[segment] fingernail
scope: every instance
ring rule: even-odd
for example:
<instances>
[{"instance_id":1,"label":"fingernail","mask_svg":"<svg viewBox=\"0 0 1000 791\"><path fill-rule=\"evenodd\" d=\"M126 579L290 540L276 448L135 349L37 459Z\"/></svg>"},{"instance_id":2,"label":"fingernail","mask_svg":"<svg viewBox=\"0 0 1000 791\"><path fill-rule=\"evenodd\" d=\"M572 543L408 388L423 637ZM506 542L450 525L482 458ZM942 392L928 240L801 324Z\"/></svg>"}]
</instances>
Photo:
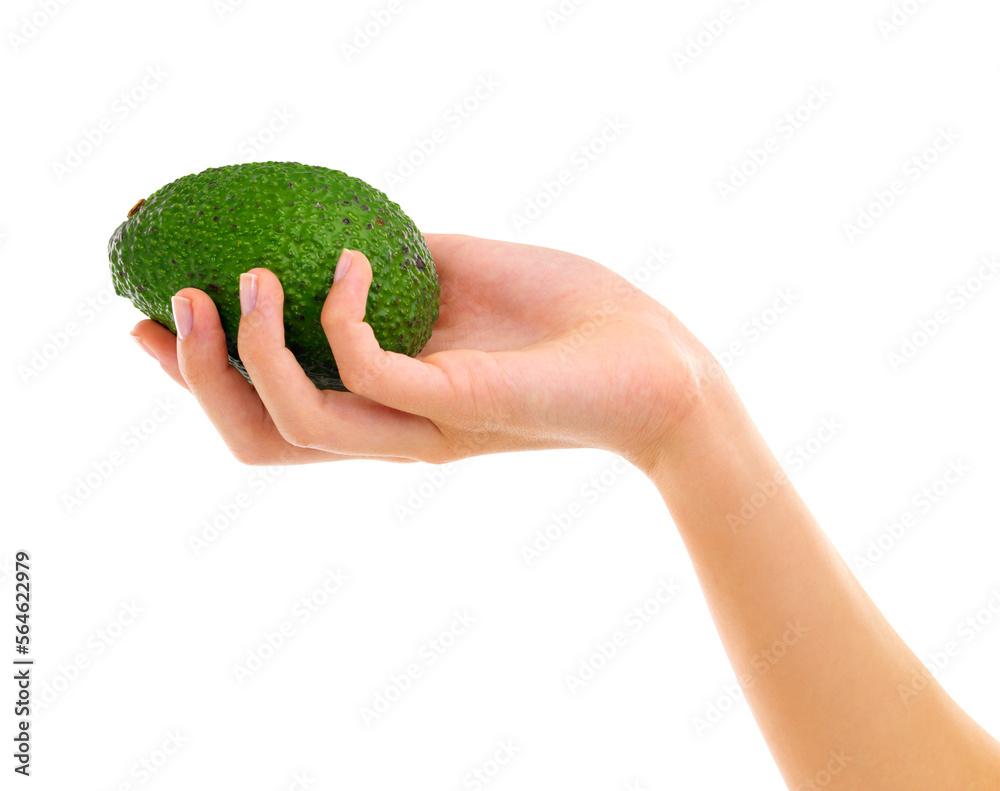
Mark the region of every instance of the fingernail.
<instances>
[{"instance_id":1,"label":"fingernail","mask_svg":"<svg viewBox=\"0 0 1000 791\"><path fill-rule=\"evenodd\" d=\"M257 300L258 278L257 274L247 273L242 273L239 279L241 311L243 317L253 311Z\"/></svg>"},{"instance_id":2,"label":"fingernail","mask_svg":"<svg viewBox=\"0 0 1000 791\"><path fill-rule=\"evenodd\" d=\"M336 267L333 282L335 284L339 282L348 273L353 257L353 252L345 247Z\"/></svg>"},{"instance_id":3,"label":"fingernail","mask_svg":"<svg viewBox=\"0 0 1000 791\"><path fill-rule=\"evenodd\" d=\"M178 340L183 341L190 333L193 327L193 315L192 304L190 300L182 297L175 296L171 299Z\"/></svg>"},{"instance_id":4,"label":"fingernail","mask_svg":"<svg viewBox=\"0 0 1000 791\"><path fill-rule=\"evenodd\" d=\"M141 337L134 333L130 333L131 337L134 339L138 346L142 349L148 354L155 359L158 360L157 356L149 346L143 341Z\"/></svg>"}]
</instances>

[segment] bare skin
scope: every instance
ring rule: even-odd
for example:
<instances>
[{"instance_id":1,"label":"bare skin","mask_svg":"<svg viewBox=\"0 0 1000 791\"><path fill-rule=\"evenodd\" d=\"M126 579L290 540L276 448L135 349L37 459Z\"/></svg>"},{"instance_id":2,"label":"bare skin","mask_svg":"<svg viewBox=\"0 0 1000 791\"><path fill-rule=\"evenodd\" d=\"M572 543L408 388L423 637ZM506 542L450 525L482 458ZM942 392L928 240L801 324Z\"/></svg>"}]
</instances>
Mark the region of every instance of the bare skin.
<instances>
[{"instance_id":1,"label":"bare skin","mask_svg":"<svg viewBox=\"0 0 1000 791\"><path fill-rule=\"evenodd\" d=\"M417 360L381 350L363 318L372 269L362 253L345 251L324 308L322 323L349 393L317 390L284 346L281 285L267 269L252 269L240 279L243 309L238 349L255 385L230 366L214 302L200 290L183 289L174 300L179 337L152 321L139 322L133 333L173 379L193 393L236 458L250 464L291 464L358 458L439 463L479 454L562 447L595 447L617 453L640 468L657 486L689 551L722 641L761 731L789 788L884 789L979 791L1000 787L1000 746L951 699L889 625L835 550L787 479L715 359L667 309L598 263L560 251L461 236L428 235L442 285L441 314L431 340ZM759 492L765 500L750 518L740 516L741 502ZM762 653L777 643L784 645L780 662L761 661Z\"/></svg>"}]
</instances>

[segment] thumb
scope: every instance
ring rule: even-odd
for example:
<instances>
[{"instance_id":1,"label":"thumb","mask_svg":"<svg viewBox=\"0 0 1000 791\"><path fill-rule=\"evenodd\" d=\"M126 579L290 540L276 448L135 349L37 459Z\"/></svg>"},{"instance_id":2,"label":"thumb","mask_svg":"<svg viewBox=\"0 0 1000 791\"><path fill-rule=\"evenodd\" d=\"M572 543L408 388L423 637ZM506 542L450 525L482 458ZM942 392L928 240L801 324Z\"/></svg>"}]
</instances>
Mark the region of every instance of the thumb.
<instances>
[{"instance_id":1,"label":"thumb","mask_svg":"<svg viewBox=\"0 0 1000 791\"><path fill-rule=\"evenodd\" d=\"M372 267L367 257L359 251L344 249L336 267L333 284L325 302L321 317L321 322L343 381L348 390L393 408L434 419L447 414L452 389L445 371L435 364L381 349L370 325L364 321L368 294L372 279Z\"/></svg>"}]
</instances>

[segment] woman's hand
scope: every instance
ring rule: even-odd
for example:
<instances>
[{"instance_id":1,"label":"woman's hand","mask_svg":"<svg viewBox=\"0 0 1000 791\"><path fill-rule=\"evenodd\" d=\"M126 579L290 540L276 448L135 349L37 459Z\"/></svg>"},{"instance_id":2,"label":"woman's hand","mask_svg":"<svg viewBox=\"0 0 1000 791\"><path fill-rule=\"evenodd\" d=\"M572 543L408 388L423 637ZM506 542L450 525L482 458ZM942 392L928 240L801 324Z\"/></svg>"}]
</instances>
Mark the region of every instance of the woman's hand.
<instances>
[{"instance_id":1,"label":"woman's hand","mask_svg":"<svg viewBox=\"0 0 1000 791\"><path fill-rule=\"evenodd\" d=\"M440 316L428 345L417 359L381 350L363 316L372 273L364 254L345 251L322 313L323 327L349 393L316 389L284 345L282 286L270 271L259 267L240 277L243 313L238 340L239 354L254 384L229 365L224 336L213 301L198 289L183 289L173 298L178 338L154 321L142 321L132 333L174 379L193 393L235 456L248 464L287 464L362 457L440 462L486 453L560 447L597 447L618 453L635 464L652 463L654 448L660 447L696 398L701 367L711 357L670 312L615 273L591 260L556 250L456 235L429 235L428 240L441 281Z\"/></svg>"}]
</instances>

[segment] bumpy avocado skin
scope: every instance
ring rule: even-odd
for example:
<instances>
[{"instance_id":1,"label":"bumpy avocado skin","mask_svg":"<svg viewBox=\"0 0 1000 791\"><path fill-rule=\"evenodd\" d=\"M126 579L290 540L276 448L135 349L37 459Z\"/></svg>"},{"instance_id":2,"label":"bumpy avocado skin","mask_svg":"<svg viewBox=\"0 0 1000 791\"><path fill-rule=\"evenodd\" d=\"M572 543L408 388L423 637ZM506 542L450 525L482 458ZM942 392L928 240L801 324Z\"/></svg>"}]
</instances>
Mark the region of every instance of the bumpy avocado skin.
<instances>
[{"instance_id":1,"label":"bumpy avocado skin","mask_svg":"<svg viewBox=\"0 0 1000 791\"><path fill-rule=\"evenodd\" d=\"M414 356L426 345L438 316L440 290L434 262L424 239L411 220L384 193L340 171L288 162L265 162L212 168L171 182L143 201L115 231L108 245L114 289L152 319L175 331L170 300L178 290L188 286L204 290L216 304L226 336L230 362L249 378L238 354L236 342L240 316L238 275L256 266L266 267L277 275L283 286L286 344L311 380L322 389L346 390L319 320L339 256L345 247L363 252L371 262L374 277L367 301L366 319L383 349Z\"/></svg>"}]
</instances>

